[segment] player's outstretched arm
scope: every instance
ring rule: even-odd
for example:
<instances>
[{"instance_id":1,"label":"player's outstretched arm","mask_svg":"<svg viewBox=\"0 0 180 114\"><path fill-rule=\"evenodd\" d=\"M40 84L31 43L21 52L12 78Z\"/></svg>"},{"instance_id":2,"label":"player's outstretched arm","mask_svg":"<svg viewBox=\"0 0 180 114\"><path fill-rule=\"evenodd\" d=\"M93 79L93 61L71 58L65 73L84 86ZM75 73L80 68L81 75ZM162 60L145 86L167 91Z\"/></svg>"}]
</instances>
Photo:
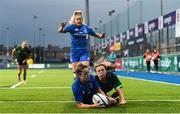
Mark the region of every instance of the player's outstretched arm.
<instances>
[{"instance_id":1,"label":"player's outstretched arm","mask_svg":"<svg viewBox=\"0 0 180 114\"><path fill-rule=\"evenodd\" d=\"M117 90L120 100L119 101L120 106L121 105L126 104L127 103L124 96L123 92L121 88L120 88L118 89Z\"/></svg>"},{"instance_id":2,"label":"player's outstretched arm","mask_svg":"<svg viewBox=\"0 0 180 114\"><path fill-rule=\"evenodd\" d=\"M79 108L101 108L100 104L86 104L82 103L78 103L75 105Z\"/></svg>"},{"instance_id":3,"label":"player's outstretched arm","mask_svg":"<svg viewBox=\"0 0 180 114\"><path fill-rule=\"evenodd\" d=\"M65 27L67 23L66 22L62 22L59 27L58 30L58 32L64 33L64 27Z\"/></svg>"},{"instance_id":4,"label":"player's outstretched arm","mask_svg":"<svg viewBox=\"0 0 180 114\"><path fill-rule=\"evenodd\" d=\"M99 38L104 38L106 33L96 33L96 37Z\"/></svg>"}]
</instances>

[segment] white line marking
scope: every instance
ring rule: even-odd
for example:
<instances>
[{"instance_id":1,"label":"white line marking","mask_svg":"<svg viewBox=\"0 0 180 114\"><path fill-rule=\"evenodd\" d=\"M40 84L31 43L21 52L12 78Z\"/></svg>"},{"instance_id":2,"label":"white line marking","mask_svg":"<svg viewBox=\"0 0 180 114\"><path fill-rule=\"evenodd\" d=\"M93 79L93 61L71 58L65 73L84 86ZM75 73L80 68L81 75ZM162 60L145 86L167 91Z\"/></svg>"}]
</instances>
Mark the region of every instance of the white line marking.
<instances>
[{"instance_id":1,"label":"white line marking","mask_svg":"<svg viewBox=\"0 0 180 114\"><path fill-rule=\"evenodd\" d=\"M15 103L67 103L70 102L68 103L74 102L76 101L0 101L0 103L8 103L6 102Z\"/></svg>"},{"instance_id":2,"label":"white line marking","mask_svg":"<svg viewBox=\"0 0 180 114\"><path fill-rule=\"evenodd\" d=\"M26 87L14 88L17 89L68 89L72 87L68 86L65 86L63 87ZM11 89L9 88L0 88L1 89Z\"/></svg>"},{"instance_id":3,"label":"white line marking","mask_svg":"<svg viewBox=\"0 0 180 114\"><path fill-rule=\"evenodd\" d=\"M33 101L25 100L23 101L19 100L21 101L15 100L13 101L0 101L0 103L9 103L7 102L12 103L72 103L76 101L71 100L67 101L69 100L65 101L67 100L57 101ZM175 99L169 100L171 99L167 100L125 100L128 102L180 102L180 99Z\"/></svg>"},{"instance_id":4,"label":"white line marking","mask_svg":"<svg viewBox=\"0 0 180 114\"><path fill-rule=\"evenodd\" d=\"M36 75L35 74L30 77L33 78L36 76Z\"/></svg>"},{"instance_id":5,"label":"white line marking","mask_svg":"<svg viewBox=\"0 0 180 114\"><path fill-rule=\"evenodd\" d=\"M43 70L42 70L37 73L41 73L45 71Z\"/></svg>"},{"instance_id":6,"label":"white line marking","mask_svg":"<svg viewBox=\"0 0 180 114\"><path fill-rule=\"evenodd\" d=\"M11 89L14 88L15 88L23 83L24 82L18 82L18 83L10 87Z\"/></svg>"},{"instance_id":7,"label":"white line marking","mask_svg":"<svg viewBox=\"0 0 180 114\"><path fill-rule=\"evenodd\" d=\"M44 72L44 70L41 70L37 73L41 74L40 73ZM34 74L30 77L33 78L37 76Z\"/></svg>"},{"instance_id":8,"label":"white line marking","mask_svg":"<svg viewBox=\"0 0 180 114\"><path fill-rule=\"evenodd\" d=\"M156 99L158 100L126 100L128 101L137 102L135 101L140 102L180 102L180 99L168 99L160 100Z\"/></svg>"},{"instance_id":9,"label":"white line marking","mask_svg":"<svg viewBox=\"0 0 180 114\"><path fill-rule=\"evenodd\" d=\"M120 75L117 75L120 77L132 79L145 81L157 83L167 84L171 85L175 85L180 86L180 84L177 84L165 82L151 80L142 79L138 78L128 77Z\"/></svg>"}]
</instances>

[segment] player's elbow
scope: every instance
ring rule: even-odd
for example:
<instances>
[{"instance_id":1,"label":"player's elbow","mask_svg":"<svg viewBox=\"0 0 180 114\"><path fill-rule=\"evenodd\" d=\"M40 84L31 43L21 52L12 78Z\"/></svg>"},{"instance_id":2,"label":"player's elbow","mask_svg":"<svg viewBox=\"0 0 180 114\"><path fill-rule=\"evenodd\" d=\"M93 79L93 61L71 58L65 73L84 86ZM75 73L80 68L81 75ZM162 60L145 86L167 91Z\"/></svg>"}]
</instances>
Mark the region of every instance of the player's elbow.
<instances>
[{"instance_id":1,"label":"player's elbow","mask_svg":"<svg viewBox=\"0 0 180 114\"><path fill-rule=\"evenodd\" d=\"M57 30L57 32L62 33L62 31L61 30Z\"/></svg>"},{"instance_id":2,"label":"player's elbow","mask_svg":"<svg viewBox=\"0 0 180 114\"><path fill-rule=\"evenodd\" d=\"M60 33L65 33L64 30L65 29L59 28L57 31Z\"/></svg>"},{"instance_id":3,"label":"player's elbow","mask_svg":"<svg viewBox=\"0 0 180 114\"><path fill-rule=\"evenodd\" d=\"M96 38L100 38L100 36L97 32L95 36Z\"/></svg>"}]
</instances>

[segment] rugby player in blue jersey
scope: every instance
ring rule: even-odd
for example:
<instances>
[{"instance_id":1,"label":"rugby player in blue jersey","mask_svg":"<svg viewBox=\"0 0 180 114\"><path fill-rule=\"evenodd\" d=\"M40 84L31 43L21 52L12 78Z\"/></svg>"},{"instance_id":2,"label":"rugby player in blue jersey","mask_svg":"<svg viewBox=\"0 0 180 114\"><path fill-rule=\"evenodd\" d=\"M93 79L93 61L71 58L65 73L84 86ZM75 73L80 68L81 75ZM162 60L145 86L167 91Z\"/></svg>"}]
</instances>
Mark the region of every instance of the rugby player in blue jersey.
<instances>
[{"instance_id":1,"label":"rugby player in blue jersey","mask_svg":"<svg viewBox=\"0 0 180 114\"><path fill-rule=\"evenodd\" d=\"M105 95L105 94L100 88L96 80L95 81L95 76L90 75L89 72L89 68L88 66L81 63L79 64L78 65L76 71L77 77L74 82L72 86L72 89L76 103L76 106L79 108L95 108L102 107L101 104L93 104L92 100L92 96L96 93L100 93ZM107 97L109 100L109 105L113 105L117 103L115 99L111 97Z\"/></svg>"},{"instance_id":2,"label":"rugby player in blue jersey","mask_svg":"<svg viewBox=\"0 0 180 114\"><path fill-rule=\"evenodd\" d=\"M82 63L88 66L89 66L89 52L88 39L88 35L91 35L98 38L103 38L105 37L105 33L99 34L101 33L97 33L92 29L89 26L85 25L84 17L83 16L82 11L78 10L74 12L71 18L68 26L67 27L65 22L61 23L60 27L58 28L58 32L62 33L66 33L69 32L71 37L71 46L70 57L70 61L72 64L72 69L74 73L76 69L78 63Z\"/></svg>"}]
</instances>

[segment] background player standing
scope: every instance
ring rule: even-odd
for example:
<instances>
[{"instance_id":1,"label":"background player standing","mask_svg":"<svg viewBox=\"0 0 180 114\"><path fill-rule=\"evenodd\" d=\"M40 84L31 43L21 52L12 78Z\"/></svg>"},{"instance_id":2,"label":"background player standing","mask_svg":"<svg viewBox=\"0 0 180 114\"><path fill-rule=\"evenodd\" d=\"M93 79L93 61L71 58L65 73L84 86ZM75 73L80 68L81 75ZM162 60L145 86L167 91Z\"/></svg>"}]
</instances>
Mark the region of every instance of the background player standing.
<instances>
[{"instance_id":1,"label":"background player standing","mask_svg":"<svg viewBox=\"0 0 180 114\"><path fill-rule=\"evenodd\" d=\"M18 79L19 83L21 80L20 75L21 77L22 68L24 72L23 75L23 82L27 81L26 80L27 70L27 60L31 58L32 57L32 53L30 49L29 50L27 41L23 41L20 46L17 47L12 50L12 56L14 59L18 59L17 60L18 65L17 63L18 71Z\"/></svg>"}]
</instances>

